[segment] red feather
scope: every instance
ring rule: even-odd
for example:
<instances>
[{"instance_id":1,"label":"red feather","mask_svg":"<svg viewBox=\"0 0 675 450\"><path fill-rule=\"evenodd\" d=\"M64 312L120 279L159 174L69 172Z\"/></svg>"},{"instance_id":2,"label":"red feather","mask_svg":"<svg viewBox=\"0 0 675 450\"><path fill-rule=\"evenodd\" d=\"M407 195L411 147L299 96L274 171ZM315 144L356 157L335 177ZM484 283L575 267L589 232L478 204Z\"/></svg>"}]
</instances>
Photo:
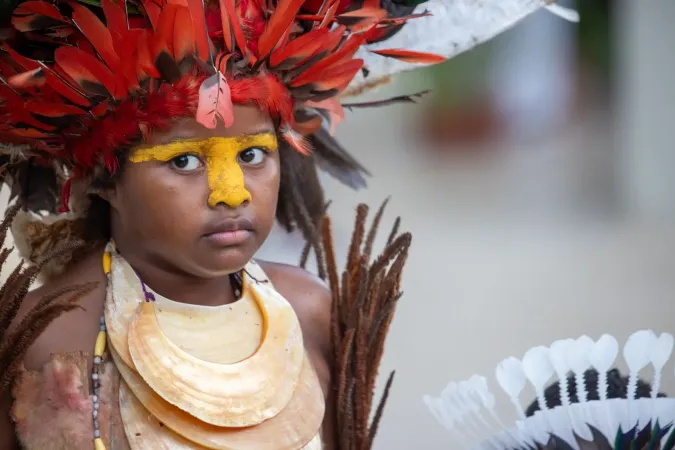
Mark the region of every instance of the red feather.
<instances>
[{"instance_id":1,"label":"red feather","mask_svg":"<svg viewBox=\"0 0 675 450\"><path fill-rule=\"evenodd\" d=\"M152 34L147 30L140 30L137 39L137 58L136 65L137 75L140 80L148 76L152 78L159 78L161 76L154 63L154 58L151 49L151 43L154 38Z\"/></svg>"},{"instance_id":2,"label":"red feather","mask_svg":"<svg viewBox=\"0 0 675 450\"><path fill-rule=\"evenodd\" d=\"M327 91L333 89L342 90L351 81L361 68L363 65L363 59L352 59L333 66L317 74L316 79L312 84L313 90L320 91Z\"/></svg>"},{"instance_id":3,"label":"red feather","mask_svg":"<svg viewBox=\"0 0 675 450\"><path fill-rule=\"evenodd\" d=\"M308 136L314 134L322 128L323 119L320 115L316 114L317 115L310 116L301 122L297 117L293 128L303 136Z\"/></svg>"},{"instance_id":4,"label":"red feather","mask_svg":"<svg viewBox=\"0 0 675 450\"><path fill-rule=\"evenodd\" d=\"M368 32L357 34L351 34L341 48L310 67L303 73L290 82L291 87L298 87L315 81L319 79L319 75L325 70L334 65L340 64L343 60L347 60L351 58L362 44L368 39L371 33L376 28L372 27Z\"/></svg>"},{"instance_id":5,"label":"red feather","mask_svg":"<svg viewBox=\"0 0 675 450\"><path fill-rule=\"evenodd\" d=\"M338 98L333 97L319 102L306 101L304 106L321 110L322 110L328 113L330 126L330 133L333 134L337 126L344 120L345 114L343 107Z\"/></svg>"},{"instance_id":6,"label":"red feather","mask_svg":"<svg viewBox=\"0 0 675 450\"><path fill-rule=\"evenodd\" d=\"M340 2L336 0L333 3L328 9L323 19L319 25L320 28L328 27L332 22L338 9L340 5Z\"/></svg>"},{"instance_id":7,"label":"red feather","mask_svg":"<svg viewBox=\"0 0 675 450\"><path fill-rule=\"evenodd\" d=\"M107 113L109 104L109 100L105 98L105 100L97 105L91 109L91 114L95 117L99 119L105 115Z\"/></svg>"},{"instance_id":8,"label":"red feather","mask_svg":"<svg viewBox=\"0 0 675 450\"><path fill-rule=\"evenodd\" d=\"M188 0L188 5L193 27L198 57L203 61L208 61L210 56L210 46L209 48L210 41L206 27L205 20L205 13L202 0Z\"/></svg>"},{"instance_id":9,"label":"red feather","mask_svg":"<svg viewBox=\"0 0 675 450\"><path fill-rule=\"evenodd\" d=\"M118 69L120 63L120 59L114 48L112 36L109 30L98 18L93 12L86 7L78 3L71 3L73 10L72 19L75 24L89 41L97 52L110 68L114 71Z\"/></svg>"},{"instance_id":10,"label":"red feather","mask_svg":"<svg viewBox=\"0 0 675 450\"><path fill-rule=\"evenodd\" d=\"M114 99L119 100L125 98L127 93L124 85L119 78L114 75L112 71L96 58L77 48L73 47L60 47L55 52L55 61L84 91L96 95L104 95L100 88L105 89Z\"/></svg>"},{"instance_id":11,"label":"red feather","mask_svg":"<svg viewBox=\"0 0 675 450\"><path fill-rule=\"evenodd\" d=\"M88 107L90 104L89 99L66 82L64 79L57 75L53 69L43 69L47 85L57 93L73 103L81 106Z\"/></svg>"},{"instance_id":12,"label":"red feather","mask_svg":"<svg viewBox=\"0 0 675 450\"><path fill-rule=\"evenodd\" d=\"M101 0L101 3L106 20L106 26L110 33L114 47L119 55L123 55L127 49L124 45L124 37L128 34L127 21L127 15L121 0L116 2L112 0Z\"/></svg>"},{"instance_id":13,"label":"red feather","mask_svg":"<svg viewBox=\"0 0 675 450\"><path fill-rule=\"evenodd\" d=\"M75 106L69 105L62 103L51 103L40 101L28 101L25 106L28 111L32 114L48 117L58 117L87 114L84 110Z\"/></svg>"},{"instance_id":14,"label":"red feather","mask_svg":"<svg viewBox=\"0 0 675 450\"><path fill-rule=\"evenodd\" d=\"M33 87L37 87L45 85L46 79L44 73L40 67L36 69L30 70L25 72L8 77L8 83L13 87L24 89Z\"/></svg>"},{"instance_id":15,"label":"red feather","mask_svg":"<svg viewBox=\"0 0 675 450\"><path fill-rule=\"evenodd\" d=\"M371 8L365 7L360 9L341 14L337 18L337 22L344 25L353 32L357 32L362 31L371 27L387 17L387 11L380 8Z\"/></svg>"},{"instance_id":16,"label":"red feather","mask_svg":"<svg viewBox=\"0 0 675 450\"><path fill-rule=\"evenodd\" d=\"M182 7L177 9L175 17L173 41L173 55L175 60L179 62L188 56L194 54L195 50L195 37L192 18L189 11L186 7Z\"/></svg>"},{"instance_id":17,"label":"red feather","mask_svg":"<svg viewBox=\"0 0 675 450\"><path fill-rule=\"evenodd\" d=\"M286 142L290 144L295 150L304 155L309 155L312 149L311 145L301 134L294 130L290 128L285 128L281 133Z\"/></svg>"},{"instance_id":18,"label":"red feather","mask_svg":"<svg viewBox=\"0 0 675 450\"><path fill-rule=\"evenodd\" d=\"M382 56L394 58L403 61L411 63L434 64L444 62L447 58L440 55L429 53L411 51L400 49L389 49L385 50L374 50L371 52Z\"/></svg>"},{"instance_id":19,"label":"red feather","mask_svg":"<svg viewBox=\"0 0 675 450\"><path fill-rule=\"evenodd\" d=\"M264 31L260 37L258 43L258 47L260 58L263 59L267 57L281 40L282 36L289 30L299 10L302 6L304 0L280 0L276 8L270 18Z\"/></svg>"},{"instance_id":20,"label":"red feather","mask_svg":"<svg viewBox=\"0 0 675 450\"><path fill-rule=\"evenodd\" d=\"M276 67L282 64L295 66L313 56L321 47L323 43L323 38L330 34L328 29L323 28L310 31L289 42L285 45L274 50L270 57L270 66Z\"/></svg>"},{"instance_id":21,"label":"red feather","mask_svg":"<svg viewBox=\"0 0 675 450\"><path fill-rule=\"evenodd\" d=\"M142 4L146 12L146 14L154 30L156 30L158 25L160 16L162 9L161 4L159 0L142 0Z\"/></svg>"},{"instance_id":22,"label":"red feather","mask_svg":"<svg viewBox=\"0 0 675 450\"><path fill-rule=\"evenodd\" d=\"M7 52L12 60L27 70L31 70L36 69L41 67L39 63L31 59L25 57L21 55L7 45L3 45L2 49Z\"/></svg>"},{"instance_id":23,"label":"red feather","mask_svg":"<svg viewBox=\"0 0 675 450\"><path fill-rule=\"evenodd\" d=\"M223 36L226 47L231 52L235 52L235 43L242 53L242 56L245 56L247 51L246 39L241 26L240 20L235 10L235 0L220 0L220 9L223 32Z\"/></svg>"},{"instance_id":24,"label":"red feather","mask_svg":"<svg viewBox=\"0 0 675 450\"><path fill-rule=\"evenodd\" d=\"M174 31L176 14L180 6L173 4L166 4L161 12L154 34L152 52L154 61L160 53L165 52L169 55L174 55L173 51Z\"/></svg>"},{"instance_id":25,"label":"red feather","mask_svg":"<svg viewBox=\"0 0 675 450\"><path fill-rule=\"evenodd\" d=\"M70 22L60 12L57 7L45 1L39 1L31 0L19 4L13 12L12 23L18 31L25 32L40 30L51 28L56 29L69 26Z\"/></svg>"}]
</instances>

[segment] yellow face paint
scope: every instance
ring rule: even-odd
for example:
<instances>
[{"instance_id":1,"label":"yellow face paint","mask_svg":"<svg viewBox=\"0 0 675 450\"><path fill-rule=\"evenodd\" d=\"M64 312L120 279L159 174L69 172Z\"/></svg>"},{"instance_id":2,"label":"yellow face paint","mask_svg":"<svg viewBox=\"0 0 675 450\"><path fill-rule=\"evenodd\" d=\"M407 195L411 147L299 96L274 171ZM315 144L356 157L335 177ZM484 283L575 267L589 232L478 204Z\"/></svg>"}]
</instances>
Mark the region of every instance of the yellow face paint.
<instances>
[{"instance_id":1,"label":"yellow face paint","mask_svg":"<svg viewBox=\"0 0 675 450\"><path fill-rule=\"evenodd\" d=\"M208 202L209 206L214 207L221 202L231 207L236 207L251 199L251 195L245 187L244 175L238 157L242 151L253 148L258 148L271 152L277 150L277 141L274 133L263 133L236 137L216 137L205 139L186 139L168 144L136 149L129 158L131 162L136 163L151 161L167 162L181 155L193 155L198 157L205 163L210 191Z\"/></svg>"}]
</instances>

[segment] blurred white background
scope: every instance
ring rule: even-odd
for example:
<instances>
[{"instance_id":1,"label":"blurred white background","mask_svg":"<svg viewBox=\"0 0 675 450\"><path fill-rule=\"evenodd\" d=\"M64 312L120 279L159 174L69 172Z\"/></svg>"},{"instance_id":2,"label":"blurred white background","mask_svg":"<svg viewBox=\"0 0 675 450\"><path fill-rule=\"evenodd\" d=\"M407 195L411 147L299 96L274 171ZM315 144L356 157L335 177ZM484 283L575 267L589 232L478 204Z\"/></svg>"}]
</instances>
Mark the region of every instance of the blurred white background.
<instances>
[{"instance_id":1,"label":"blurred white background","mask_svg":"<svg viewBox=\"0 0 675 450\"><path fill-rule=\"evenodd\" d=\"M442 66L407 75L370 96L379 97L432 87L435 91L417 106L406 105L350 112L338 132L343 144L374 173L367 190L356 193L324 177L338 247L344 259L358 202L367 202L373 210L389 195L392 199L384 223L388 226L398 214L414 238L403 286L404 292L386 348L381 375L398 370L375 449L450 449L452 441L422 404L423 394L437 394L449 380L462 380L476 373L493 377L495 366L506 356L520 357L529 347L583 334L596 338L608 332L623 340L633 331L645 327L672 332L675 327L675 194L675 154L672 148L672 123L675 116L675 54L670 47L675 40L675 1L598 1L582 5L582 25L568 24L546 12L537 14L495 41ZM298 262L300 239L280 232L274 234L259 256L294 263ZM673 362L668 367L672 380Z\"/></svg>"}]
</instances>

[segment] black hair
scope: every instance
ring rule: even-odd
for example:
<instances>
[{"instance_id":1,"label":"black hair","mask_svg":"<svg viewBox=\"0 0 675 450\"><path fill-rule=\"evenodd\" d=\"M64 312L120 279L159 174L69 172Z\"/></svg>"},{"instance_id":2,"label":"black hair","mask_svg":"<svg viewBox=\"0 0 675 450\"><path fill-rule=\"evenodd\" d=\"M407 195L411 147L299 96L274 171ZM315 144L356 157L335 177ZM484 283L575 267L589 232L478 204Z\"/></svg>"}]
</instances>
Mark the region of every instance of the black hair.
<instances>
[{"instance_id":1,"label":"black hair","mask_svg":"<svg viewBox=\"0 0 675 450\"><path fill-rule=\"evenodd\" d=\"M618 369L613 369L607 372L608 389L607 396L609 399L616 398L627 398L628 377L622 376ZM598 381L599 373L593 369L589 369L584 374L584 382L588 400L599 400L598 385ZM548 409L553 408L561 405L560 382L558 381L545 389L544 396ZM651 384L639 379L638 379L636 396L639 398L646 398L650 397L652 388ZM571 403L575 403L579 402L576 383L574 376L569 376L567 380L568 382L568 391ZM537 399L525 410L528 417L533 415L541 409ZM665 397L665 394L659 393L658 397Z\"/></svg>"},{"instance_id":2,"label":"black hair","mask_svg":"<svg viewBox=\"0 0 675 450\"><path fill-rule=\"evenodd\" d=\"M303 155L292 148L284 139L280 138L279 143L280 171L280 184L276 215L277 220L282 227L289 232L299 229L308 241L313 241L317 234L317 229L325 208L324 194L318 176L316 163L313 155ZM110 206L108 202L97 195L91 195L91 201L87 215L85 231L85 240L89 242L98 241L104 242L110 239L111 235L110 220ZM119 176L123 173L126 159L120 153L117 170L111 175L107 173L94 179L91 188L96 189L111 187Z\"/></svg>"}]
</instances>

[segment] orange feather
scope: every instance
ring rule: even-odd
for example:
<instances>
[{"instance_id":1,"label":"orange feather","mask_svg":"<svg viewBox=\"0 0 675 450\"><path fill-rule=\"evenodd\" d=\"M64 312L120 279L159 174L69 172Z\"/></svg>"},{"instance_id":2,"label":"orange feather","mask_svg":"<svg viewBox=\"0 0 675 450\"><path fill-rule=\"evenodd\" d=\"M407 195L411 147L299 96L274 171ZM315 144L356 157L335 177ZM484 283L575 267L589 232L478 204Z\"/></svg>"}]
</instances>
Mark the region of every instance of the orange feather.
<instances>
[{"instance_id":1,"label":"orange feather","mask_svg":"<svg viewBox=\"0 0 675 450\"><path fill-rule=\"evenodd\" d=\"M115 99L118 100L125 98L127 93L124 85L119 78L114 75L113 72L100 61L91 55L75 47L59 47L55 52L55 60L58 65L67 74L86 92L95 95L106 95L102 90L103 89Z\"/></svg>"},{"instance_id":2,"label":"orange feather","mask_svg":"<svg viewBox=\"0 0 675 450\"><path fill-rule=\"evenodd\" d=\"M109 67L113 70L117 70L121 60L115 51L111 34L109 30L90 9L78 3L71 3L73 9L72 20L82 33L89 41L97 52Z\"/></svg>"},{"instance_id":3,"label":"orange feather","mask_svg":"<svg viewBox=\"0 0 675 450\"><path fill-rule=\"evenodd\" d=\"M259 56L262 60L267 57L281 40L282 36L287 32L293 23L296 15L303 4L305 0L280 0L258 41Z\"/></svg>"},{"instance_id":4,"label":"orange feather","mask_svg":"<svg viewBox=\"0 0 675 450\"><path fill-rule=\"evenodd\" d=\"M188 0L188 7L192 21L192 26L194 31L197 54L202 61L208 61L210 56L210 49L209 45L210 41L205 23L203 4L202 0Z\"/></svg>"},{"instance_id":5,"label":"orange feather","mask_svg":"<svg viewBox=\"0 0 675 450\"><path fill-rule=\"evenodd\" d=\"M399 49L389 49L385 50L374 50L371 52L382 56L394 58L403 61L411 63L432 64L444 62L447 58L441 55L429 53L411 51Z\"/></svg>"}]
</instances>

